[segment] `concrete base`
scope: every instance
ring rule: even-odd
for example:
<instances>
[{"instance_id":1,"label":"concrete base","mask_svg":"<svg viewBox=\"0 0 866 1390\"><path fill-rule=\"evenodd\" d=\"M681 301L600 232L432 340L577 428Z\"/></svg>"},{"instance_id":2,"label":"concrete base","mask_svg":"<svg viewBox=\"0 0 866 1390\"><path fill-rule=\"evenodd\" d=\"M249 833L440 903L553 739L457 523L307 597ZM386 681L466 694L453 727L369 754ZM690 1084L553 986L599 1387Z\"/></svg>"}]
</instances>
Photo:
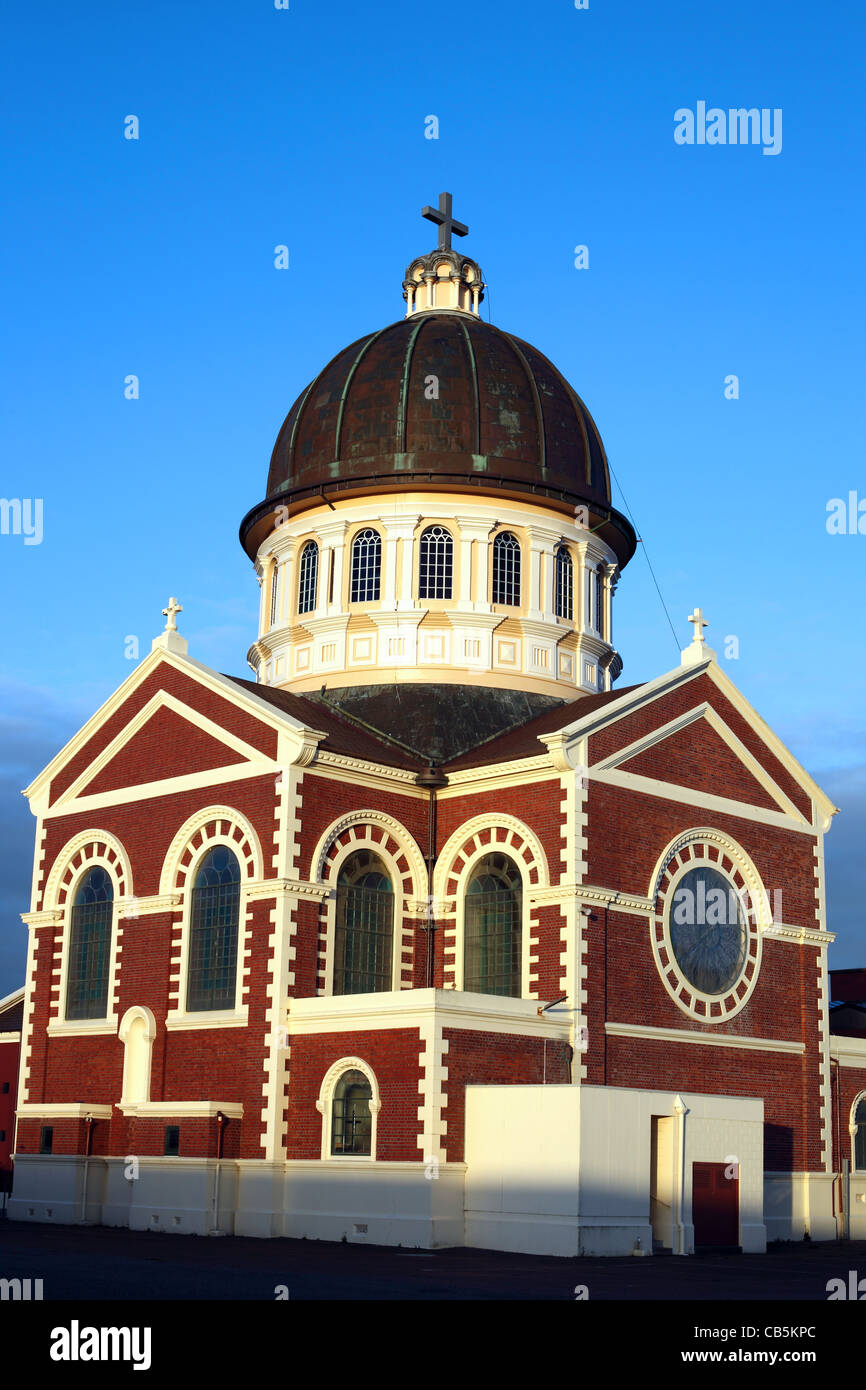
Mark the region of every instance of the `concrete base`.
<instances>
[{"instance_id":1,"label":"concrete base","mask_svg":"<svg viewBox=\"0 0 866 1390\"><path fill-rule=\"evenodd\" d=\"M794 1173L766 1173L764 1180L764 1215L768 1240L832 1240L841 1235L841 1224L834 1212L834 1180L838 1188L838 1180L832 1174L798 1172ZM852 1180L852 1201L854 1185ZM866 1205L863 1209L866 1218Z\"/></svg>"}]
</instances>

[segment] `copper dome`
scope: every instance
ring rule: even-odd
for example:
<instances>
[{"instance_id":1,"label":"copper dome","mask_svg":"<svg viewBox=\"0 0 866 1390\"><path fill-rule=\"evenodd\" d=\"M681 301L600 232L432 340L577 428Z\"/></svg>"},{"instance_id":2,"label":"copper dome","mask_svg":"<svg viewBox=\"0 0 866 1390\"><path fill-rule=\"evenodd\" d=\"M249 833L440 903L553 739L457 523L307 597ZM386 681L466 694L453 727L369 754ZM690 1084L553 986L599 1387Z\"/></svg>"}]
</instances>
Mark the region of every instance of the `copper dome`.
<instances>
[{"instance_id":1,"label":"copper dome","mask_svg":"<svg viewBox=\"0 0 866 1390\"><path fill-rule=\"evenodd\" d=\"M360 339L339 352L297 399L281 427L271 458L266 499L248 514L241 526L241 542L254 555L277 505L304 506L321 496L336 498L409 486L521 496L534 494L571 511L581 503L588 505L593 522L624 564L634 551L635 536L627 520L611 508L609 475L602 439L588 410L555 366L534 347L469 313L431 311L412 315Z\"/></svg>"}]
</instances>

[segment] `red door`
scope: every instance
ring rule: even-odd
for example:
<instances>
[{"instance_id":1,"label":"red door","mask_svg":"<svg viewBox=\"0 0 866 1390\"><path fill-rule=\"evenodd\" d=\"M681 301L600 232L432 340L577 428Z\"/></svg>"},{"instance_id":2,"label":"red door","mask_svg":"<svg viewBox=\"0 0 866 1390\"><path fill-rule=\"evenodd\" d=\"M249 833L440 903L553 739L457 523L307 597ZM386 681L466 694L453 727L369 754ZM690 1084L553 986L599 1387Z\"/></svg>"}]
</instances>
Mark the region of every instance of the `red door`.
<instances>
[{"instance_id":1,"label":"red door","mask_svg":"<svg viewBox=\"0 0 866 1390\"><path fill-rule=\"evenodd\" d=\"M731 1172L731 1166L723 1163L697 1163L693 1163L692 1208L695 1246L739 1247L739 1189L738 1176L726 1177L726 1172Z\"/></svg>"}]
</instances>

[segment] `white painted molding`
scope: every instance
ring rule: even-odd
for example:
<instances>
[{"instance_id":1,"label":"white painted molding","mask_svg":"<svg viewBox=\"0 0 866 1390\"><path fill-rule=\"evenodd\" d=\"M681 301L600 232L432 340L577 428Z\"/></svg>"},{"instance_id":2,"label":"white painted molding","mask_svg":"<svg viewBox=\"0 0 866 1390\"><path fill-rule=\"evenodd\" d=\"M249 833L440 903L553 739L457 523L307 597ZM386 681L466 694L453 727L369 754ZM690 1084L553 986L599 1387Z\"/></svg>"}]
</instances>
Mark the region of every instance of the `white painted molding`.
<instances>
[{"instance_id":1,"label":"white painted molding","mask_svg":"<svg viewBox=\"0 0 866 1390\"><path fill-rule=\"evenodd\" d=\"M765 1039L741 1035L701 1032L692 1030L658 1027L638 1024L607 1022L604 1031L609 1035L639 1039L764 1051L772 1051L802 1055L807 1050L804 1043L773 1039Z\"/></svg>"}]
</instances>

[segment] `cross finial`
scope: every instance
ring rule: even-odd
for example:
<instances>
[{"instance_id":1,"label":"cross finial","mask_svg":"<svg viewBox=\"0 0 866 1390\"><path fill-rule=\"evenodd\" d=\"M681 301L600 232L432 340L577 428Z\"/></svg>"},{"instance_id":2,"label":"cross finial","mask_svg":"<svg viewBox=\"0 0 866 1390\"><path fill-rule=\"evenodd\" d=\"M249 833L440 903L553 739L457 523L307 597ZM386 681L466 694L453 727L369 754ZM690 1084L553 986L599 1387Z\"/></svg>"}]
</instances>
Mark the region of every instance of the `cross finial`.
<instances>
[{"instance_id":1,"label":"cross finial","mask_svg":"<svg viewBox=\"0 0 866 1390\"><path fill-rule=\"evenodd\" d=\"M172 596L169 601L168 607L163 609L162 612L167 619L165 631L177 631L177 625L176 618L177 614L183 611L182 605L178 604L177 599Z\"/></svg>"},{"instance_id":2,"label":"cross finial","mask_svg":"<svg viewBox=\"0 0 866 1390\"><path fill-rule=\"evenodd\" d=\"M422 210L422 217L437 224L439 228L438 237L438 250L444 250L451 249L451 235L466 236L469 230L468 226L453 219L452 214L452 195L448 191L439 194L439 201L438 210L426 205Z\"/></svg>"},{"instance_id":3,"label":"cross finial","mask_svg":"<svg viewBox=\"0 0 866 1390\"><path fill-rule=\"evenodd\" d=\"M704 639L703 634L703 629L709 625L707 621L703 619L702 608L696 607L693 612L688 618L688 621L694 625L693 642L698 643L703 643Z\"/></svg>"}]
</instances>

